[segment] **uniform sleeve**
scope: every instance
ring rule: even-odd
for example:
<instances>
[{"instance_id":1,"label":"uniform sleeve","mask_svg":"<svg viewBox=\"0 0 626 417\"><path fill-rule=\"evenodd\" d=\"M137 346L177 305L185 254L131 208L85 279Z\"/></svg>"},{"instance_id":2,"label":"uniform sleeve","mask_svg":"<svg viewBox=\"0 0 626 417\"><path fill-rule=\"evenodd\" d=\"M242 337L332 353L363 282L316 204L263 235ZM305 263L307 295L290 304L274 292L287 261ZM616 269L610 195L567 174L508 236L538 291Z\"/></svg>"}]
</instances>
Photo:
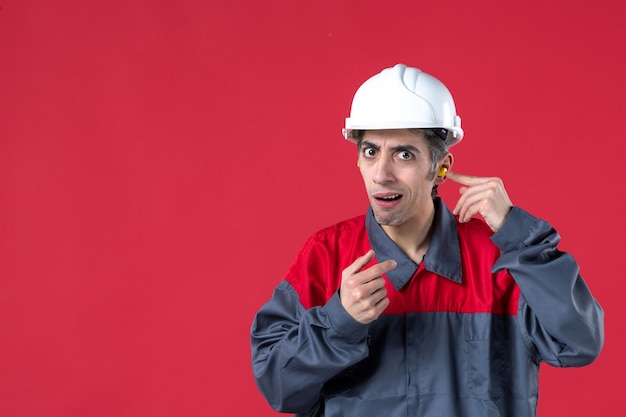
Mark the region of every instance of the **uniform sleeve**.
<instances>
[{"instance_id":1,"label":"uniform sleeve","mask_svg":"<svg viewBox=\"0 0 626 417\"><path fill-rule=\"evenodd\" d=\"M579 273L579 266L570 254L559 251L557 247L561 237L548 223L533 216L518 207L514 207L502 228L491 237L501 251L501 256L494 265L493 272L507 269L518 285L521 293L518 306L518 319L523 336L533 345L538 355L537 359L559 367L582 366L590 363L597 358L603 345L604 337L604 314L602 308L592 295L588 287Z\"/></svg>"},{"instance_id":2,"label":"uniform sleeve","mask_svg":"<svg viewBox=\"0 0 626 417\"><path fill-rule=\"evenodd\" d=\"M368 354L367 338L368 326L357 322L345 311L336 293L325 305L305 309L300 302L298 294L286 280L277 286L271 299L259 310L254 319L251 331L252 365L255 378L259 389L273 408L278 411L307 414L318 403L322 388L326 381L341 371L365 358Z\"/></svg>"}]
</instances>

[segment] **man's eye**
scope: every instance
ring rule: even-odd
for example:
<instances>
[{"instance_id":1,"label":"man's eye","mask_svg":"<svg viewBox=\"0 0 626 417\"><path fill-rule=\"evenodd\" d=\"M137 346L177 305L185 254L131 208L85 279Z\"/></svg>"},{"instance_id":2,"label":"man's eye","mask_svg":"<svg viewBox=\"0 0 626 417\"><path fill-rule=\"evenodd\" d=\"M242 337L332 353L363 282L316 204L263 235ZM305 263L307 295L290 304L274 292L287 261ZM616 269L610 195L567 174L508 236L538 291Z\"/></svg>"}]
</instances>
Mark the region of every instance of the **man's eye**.
<instances>
[{"instance_id":1,"label":"man's eye","mask_svg":"<svg viewBox=\"0 0 626 417\"><path fill-rule=\"evenodd\" d=\"M371 157L375 155L376 154L376 150L373 148L365 148L363 152L363 154L367 157Z\"/></svg>"},{"instance_id":2,"label":"man's eye","mask_svg":"<svg viewBox=\"0 0 626 417\"><path fill-rule=\"evenodd\" d=\"M410 160L413 158L413 154L411 152L405 151L403 151L399 153L399 158L403 160Z\"/></svg>"}]
</instances>

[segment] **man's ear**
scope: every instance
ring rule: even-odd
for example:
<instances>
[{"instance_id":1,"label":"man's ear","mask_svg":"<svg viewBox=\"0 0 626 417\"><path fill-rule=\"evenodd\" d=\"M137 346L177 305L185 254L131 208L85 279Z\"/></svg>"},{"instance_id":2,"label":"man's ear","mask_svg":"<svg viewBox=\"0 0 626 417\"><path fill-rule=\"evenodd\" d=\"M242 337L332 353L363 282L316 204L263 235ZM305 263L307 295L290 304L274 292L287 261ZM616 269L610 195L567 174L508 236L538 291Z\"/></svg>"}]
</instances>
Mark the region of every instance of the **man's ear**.
<instances>
[{"instance_id":1,"label":"man's ear","mask_svg":"<svg viewBox=\"0 0 626 417\"><path fill-rule=\"evenodd\" d=\"M435 178L435 185L439 185L443 183L446 178L446 174L451 168L454 162L454 158L452 154L448 152L439 162L437 165L437 175Z\"/></svg>"}]
</instances>

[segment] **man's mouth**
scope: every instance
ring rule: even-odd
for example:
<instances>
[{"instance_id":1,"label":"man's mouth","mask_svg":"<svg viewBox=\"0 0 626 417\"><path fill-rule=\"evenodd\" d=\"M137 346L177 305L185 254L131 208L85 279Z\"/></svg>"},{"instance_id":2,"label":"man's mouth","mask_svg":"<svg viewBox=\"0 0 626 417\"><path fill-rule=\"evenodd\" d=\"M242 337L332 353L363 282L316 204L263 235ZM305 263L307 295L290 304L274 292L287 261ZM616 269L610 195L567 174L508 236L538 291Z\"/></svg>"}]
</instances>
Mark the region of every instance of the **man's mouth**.
<instances>
[{"instance_id":1,"label":"man's mouth","mask_svg":"<svg viewBox=\"0 0 626 417\"><path fill-rule=\"evenodd\" d=\"M399 199L403 196L400 194L392 194L394 195L379 196L375 196L374 198L381 201L394 201Z\"/></svg>"}]
</instances>

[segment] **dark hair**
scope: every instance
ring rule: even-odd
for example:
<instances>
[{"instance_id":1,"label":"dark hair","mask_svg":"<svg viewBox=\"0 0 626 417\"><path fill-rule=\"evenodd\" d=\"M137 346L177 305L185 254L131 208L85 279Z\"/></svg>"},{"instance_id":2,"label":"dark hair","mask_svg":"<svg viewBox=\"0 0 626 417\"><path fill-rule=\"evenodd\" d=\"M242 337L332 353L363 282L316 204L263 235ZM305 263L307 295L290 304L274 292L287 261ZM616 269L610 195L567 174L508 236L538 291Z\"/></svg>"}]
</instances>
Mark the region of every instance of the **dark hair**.
<instances>
[{"instance_id":1,"label":"dark hair","mask_svg":"<svg viewBox=\"0 0 626 417\"><path fill-rule=\"evenodd\" d=\"M426 129L412 128L407 130L416 136L422 134L426 141L430 152L431 160L431 169L428 178L432 180L435 176L437 172L437 163L445 156L448 151L448 147L446 141L441 136L438 131L431 129Z\"/></svg>"}]
</instances>

